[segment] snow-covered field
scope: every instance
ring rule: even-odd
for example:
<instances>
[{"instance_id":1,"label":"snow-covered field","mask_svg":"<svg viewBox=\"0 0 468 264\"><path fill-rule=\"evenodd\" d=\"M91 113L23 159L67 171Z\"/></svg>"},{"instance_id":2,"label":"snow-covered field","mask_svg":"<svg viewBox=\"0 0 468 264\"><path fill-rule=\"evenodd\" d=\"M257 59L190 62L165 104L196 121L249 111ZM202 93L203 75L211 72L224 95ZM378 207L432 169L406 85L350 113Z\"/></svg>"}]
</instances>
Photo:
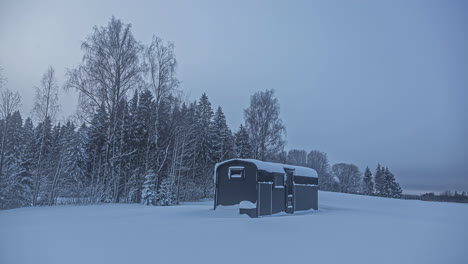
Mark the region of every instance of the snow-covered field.
<instances>
[{"instance_id":1,"label":"snow-covered field","mask_svg":"<svg viewBox=\"0 0 468 264\"><path fill-rule=\"evenodd\" d=\"M319 196L320 210L288 216L280 215L255 219L239 215L237 209L229 208L213 211L211 202L192 203L171 207L154 207L116 204L106 205L40 207L0 211L0 264L30 263L34 264L103 263L298 263L468 263L468 205L445 203L399 200L321 192Z\"/></svg>"}]
</instances>

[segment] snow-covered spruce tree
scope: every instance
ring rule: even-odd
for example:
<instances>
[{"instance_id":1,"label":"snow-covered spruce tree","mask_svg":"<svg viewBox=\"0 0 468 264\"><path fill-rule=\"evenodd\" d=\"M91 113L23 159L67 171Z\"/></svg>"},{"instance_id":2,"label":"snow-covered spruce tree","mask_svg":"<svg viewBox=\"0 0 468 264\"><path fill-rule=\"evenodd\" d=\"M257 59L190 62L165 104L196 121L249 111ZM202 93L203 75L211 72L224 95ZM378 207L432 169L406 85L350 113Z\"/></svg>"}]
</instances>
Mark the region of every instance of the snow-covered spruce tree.
<instances>
[{"instance_id":1,"label":"snow-covered spruce tree","mask_svg":"<svg viewBox=\"0 0 468 264\"><path fill-rule=\"evenodd\" d=\"M247 131L246 127L241 124L238 130L235 134L235 149L236 157L239 158L252 158L253 156L251 142L249 136L248 129Z\"/></svg>"},{"instance_id":2,"label":"snow-covered spruce tree","mask_svg":"<svg viewBox=\"0 0 468 264\"><path fill-rule=\"evenodd\" d=\"M43 122L39 123L37 127L35 128L33 148L34 152L33 165L33 183L32 201L33 207L45 201L39 201L39 197L45 198L46 189L45 188L47 185L47 176L50 175L51 171L53 167L50 163L54 160L51 157L53 139L52 130L52 126L50 118L46 118Z\"/></svg>"},{"instance_id":3,"label":"snow-covered spruce tree","mask_svg":"<svg viewBox=\"0 0 468 264\"><path fill-rule=\"evenodd\" d=\"M117 161L114 167L114 171L113 196L113 200L117 202L127 201L128 193L128 181L130 177L129 169L130 165L130 156L133 152L133 148L129 139L131 136L131 132L130 128L131 120L129 113L129 109L127 100L122 99L119 105L117 114L116 125L116 136L118 139L114 148L114 150Z\"/></svg>"},{"instance_id":4,"label":"snow-covered spruce tree","mask_svg":"<svg viewBox=\"0 0 468 264\"><path fill-rule=\"evenodd\" d=\"M16 111L8 117L9 128L5 131L3 130L1 124L6 120L0 119L0 134L5 133L4 141L5 151L3 154L5 155L3 167L3 174L0 180L0 209L8 209L30 205L31 191L31 175L29 167L28 159L26 159L24 131L22 124L22 120L20 112Z\"/></svg>"},{"instance_id":5,"label":"snow-covered spruce tree","mask_svg":"<svg viewBox=\"0 0 468 264\"><path fill-rule=\"evenodd\" d=\"M382 167L382 190L381 195L384 197L391 197L391 176L389 171L388 168Z\"/></svg>"},{"instance_id":6,"label":"snow-covered spruce tree","mask_svg":"<svg viewBox=\"0 0 468 264\"><path fill-rule=\"evenodd\" d=\"M145 180L142 187L141 198L141 203L145 205L156 205L157 201L158 195L156 191L156 175L153 170L149 170L147 174L146 174L144 178Z\"/></svg>"},{"instance_id":7,"label":"snow-covered spruce tree","mask_svg":"<svg viewBox=\"0 0 468 264\"><path fill-rule=\"evenodd\" d=\"M135 203L140 203L142 195L142 191L141 187L144 182L145 170L145 149L151 147L148 143L148 128L149 122L146 121L148 114L151 109L146 108L151 108L147 103L151 102L151 100L142 104L142 102L139 98L139 94L136 89L133 96L129 102L129 113L130 117L127 134L129 135L128 141L129 147L132 152L129 156L129 167L128 192L126 199L128 202Z\"/></svg>"},{"instance_id":8,"label":"snow-covered spruce tree","mask_svg":"<svg viewBox=\"0 0 468 264\"><path fill-rule=\"evenodd\" d=\"M7 144L8 146L7 137L11 134L10 123L11 119L14 112L18 110L21 102L21 98L19 94L11 92L10 90L5 88L5 89L0 90L0 116L1 124L0 131L1 129L0 140L0 183L2 177L3 171L3 167L5 160L6 152L8 149ZM2 82L1 77L0 82Z\"/></svg>"},{"instance_id":9,"label":"snow-covered spruce tree","mask_svg":"<svg viewBox=\"0 0 468 264\"><path fill-rule=\"evenodd\" d=\"M176 202L176 198L174 190L174 182L172 178L170 177L166 177L168 178L163 179L161 183L161 185L157 192L156 199L156 201L157 205L162 206L167 206L174 205L178 202Z\"/></svg>"},{"instance_id":10,"label":"snow-covered spruce tree","mask_svg":"<svg viewBox=\"0 0 468 264\"><path fill-rule=\"evenodd\" d=\"M31 206L31 195L33 182L32 181L32 175L30 170L28 161L21 156L20 159L11 164L6 164L10 173L6 175L8 177L0 182L0 209L10 209L20 207Z\"/></svg>"},{"instance_id":11,"label":"snow-covered spruce tree","mask_svg":"<svg viewBox=\"0 0 468 264\"><path fill-rule=\"evenodd\" d=\"M181 136L185 145L183 147L182 155L180 156L179 171L181 175L177 187L179 190L179 199L185 201L198 199L204 196L204 190L200 186L200 182L199 178L196 158L198 141L197 140L198 136L196 132L198 128L196 113L197 103L193 102L188 105L183 104L181 109L182 121L179 130L183 134Z\"/></svg>"},{"instance_id":12,"label":"snow-covered spruce tree","mask_svg":"<svg viewBox=\"0 0 468 264\"><path fill-rule=\"evenodd\" d=\"M211 131L213 154L213 161L216 163L228 159L232 158L234 156L233 143L233 138L232 133L227 124L226 119L221 107L219 106L214 116L213 123L211 127Z\"/></svg>"},{"instance_id":13,"label":"snow-covered spruce tree","mask_svg":"<svg viewBox=\"0 0 468 264\"><path fill-rule=\"evenodd\" d=\"M213 193L213 177L212 177L214 161L213 160L213 137L210 131L211 131L213 112L210 101L208 99L207 95L203 93L196 107L196 119L194 132L196 137L195 154L194 158L196 170L194 172L197 183L197 188L200 188L202 192L202 197L197 198L211 197Z\"/></svg>"},{"instance_id":14,"label":"snow-covered spruce tree","mask_svg":"<svg viewBox=\"0 0 468 264\"><path fill-rule=\"evenodd\" d=\"M87 155L87 172L90 176L90 181L89 185L90 191L90 196L89 198L91 202L101 202L105 196L104 181L104 174L106 163L106 146L108 146L107 141L107 133L109 125L106 109L103 104L97 108L92 118L87 132L88 138L88 142L86 147Z\"/></svg>"},{"instance_id":15,"label":"snow-covered spruce tree","mask_svg":"<svg viewBox=\"0 0 468 264\"><path fill-rule=\"evenodd\" d=\"M45 192L42 198L48 197L46 202L45 199L42 199L42 203L50 206L55 204L57 198L61 194L65 194L64 189L63 169L65 154L65 150L69 144L72 144L71 138L75 128L71 122L67 122L63 127L59 124L54 127L52 134L52 150L49 156L47 164L50 164L51 171L47 175L46 179L47 183L45 186Z\"/></svg>"},{"instance_id":16,"label":"snow-covered spruce tree","mask_svg":"<svg viewBox=\"0 0 468 264\"><path fill-rule=\"evenodd\" d=\"M68 128L68 132L64 139L64 149L62 169L64 173L64 180L66 187L66 194L70 196L85 198L90 195L88 187L89 186L89 182L86 176L86 162L88 159L86 149L88 143L87 130L85 123L76 131L72 130L71 123Z\"/></svg>"},{"instance_id":17,"label":"snow-covered spruce tree","mask_svg":"<svg viewBox=\"0 0 468 264\"><path fill-rule=\"evenodd\" d=\"M389 170L387 166L383 172L384 181L383 186L383 194L381 194L385 197L396 198L401 198L402 191L400 185L397 183L395 178L393 174Z\"/></svg>"},{"instance_id":18,"label":"snow-covered spruce tree","mask_svg":"<svg viewBox=\"0 0 468 264\"><path fill-rule=\"evenodd\" d=\"M395 198L401 199L402 197L402 190L400 184L395 180L397 179L395 179L392 184L391 186L392 192L392 197Z\"/></svg>"},{"instance_id":19,"label":"snow-covered spruce tree","mask_svg":"<svg viewBox=\"0 0 468 264\"><path fill-rule=\"evenodd\" d=\"M375 191L376 195L381 196L383 196L385 192L384 187L384 171L383 166L382 168L380 164L378 164L375 174Z\"/></svg>"},{"instance_id":20,"label":"snow-covered spruce tree","mask_svg":"<svg viewBox=\"0 0 468 264\"><path fill-rule=\"evenodd\" d=\"M371 171L370 171L369 167L366 167L366 168L363 179L363 193L366 195L373 195L374 193L374 183Z\"/></svg>"},{"instance_id":21,"label":"snow-covered spruce tree","mask_svg":"<svg viewBox=\"0 0 468 264\"><path fill-rule=\"evenodd\" d=\"M138 105L135 113L132 114L132 138L133 142L132 146L136 151L138 158L136 166L144 170L138 174L144 173L151 168L152 158L152 150L155 152L158 141L157 139L160 133L159 129L162 123L159 123L157 128L154 124L156 116L154 112L156 108L153 96L149 90L142 90L139 95Z\"/></svg>"}]
</instances>

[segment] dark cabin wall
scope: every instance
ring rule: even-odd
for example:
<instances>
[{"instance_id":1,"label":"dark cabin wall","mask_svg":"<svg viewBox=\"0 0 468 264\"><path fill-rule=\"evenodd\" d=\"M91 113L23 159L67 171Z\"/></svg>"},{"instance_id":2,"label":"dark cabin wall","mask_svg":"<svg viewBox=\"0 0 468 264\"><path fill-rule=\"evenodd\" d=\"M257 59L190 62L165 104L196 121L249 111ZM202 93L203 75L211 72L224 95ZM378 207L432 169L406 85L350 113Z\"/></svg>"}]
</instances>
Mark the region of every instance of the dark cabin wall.
<instances>
[{"instance_id":1,"label":"dark cabin wall","mask_svg":"<svg viewBox=\"0 0 468 264\"><path fill-rule=\"evenodd\" d=\"M238 204L242 201L249 201L253 203L257 203L257 167L253 164L248 162L238 161L233 161L220 165L217 169L217 182L216 205L233 205ZM229 166L241 166L245 167L245 178L242 180L230 180L228 174L229 176Z\"/></svg>"},{"instance_id":2,"label":"dark cabin wall","mask_svg":"<svg viewBox=\"0 0 468 264\"><path fill-rule=\"evenodd\" d=\"M286 211L285 210L285 188L283 188L273 187L272 200L272 213L277 213Z\"/></svg>"},{"instance_id":3,"label":"dark cabin wall","mask_svg":"<svg viewBox=\"0 0 468 264\"><path fill-rule=\"evenodd\" d=\"M295 207L295 211L297 211L313 209L317 210L318 208L318 186L314 186L306 185L295 184L294 187Z\"/></svg>"},{"instance_id":4,"label":"dark cabin wall","mask_svg":"<svg viewBox=\"0 0 468 264\"><path fill-rule=\"evenodd\" d=\"M272 213L277 213L285 211L285 196L284 177L284 173L274 173L263 171L258 171L258 182L270 182L274 183L272 186Z\"/></svg>"},{"instance_id":5,"label":"dark cabin wall","mask_svg":"<svg viewBox=\"0 0 468 264\"><path fill-rule=\"evenodd\" d=\"M303 184L318 185L318 178L314 177L296 176L294 178L294 182L297 184Z\"/></svg>"}]
</instances>

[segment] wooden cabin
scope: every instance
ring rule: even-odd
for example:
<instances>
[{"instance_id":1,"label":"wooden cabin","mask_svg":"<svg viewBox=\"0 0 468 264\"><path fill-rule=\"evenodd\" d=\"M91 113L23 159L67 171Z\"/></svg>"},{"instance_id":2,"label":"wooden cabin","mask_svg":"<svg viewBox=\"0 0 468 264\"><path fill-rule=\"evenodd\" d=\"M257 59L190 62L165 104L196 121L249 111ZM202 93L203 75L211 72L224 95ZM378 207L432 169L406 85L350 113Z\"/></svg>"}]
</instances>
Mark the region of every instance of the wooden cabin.
<instances>
[{"instance_id":1,"label":"wooden cabin","mask_svg":"<svg viewBox=\"0 0 468 264\"><path fill-rule=\"evenodd\" d=\"M305 167L261 161L252 159L232 159L216 164L214 173L215 189L214 209L220 205L224 206L240 204L240 213L247 214L252 217L264 216L282 212L291 213L298 211L313 209L318 210L318 178L317 173L313 169Z\"/></svg>"}]
</instances>

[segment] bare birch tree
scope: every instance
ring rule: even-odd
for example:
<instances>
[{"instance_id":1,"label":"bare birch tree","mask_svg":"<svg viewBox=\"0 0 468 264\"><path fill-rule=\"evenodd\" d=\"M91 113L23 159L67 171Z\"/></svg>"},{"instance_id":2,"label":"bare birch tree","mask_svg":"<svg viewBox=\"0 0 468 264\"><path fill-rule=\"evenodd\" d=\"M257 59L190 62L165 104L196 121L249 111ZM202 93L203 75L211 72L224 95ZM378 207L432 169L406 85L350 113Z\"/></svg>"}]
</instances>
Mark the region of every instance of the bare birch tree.
<instances>
[{"instance_id":1,"label":"bare birch tree","mask_svg":"<svg viewBox=\"0 0 468 264\"><path fill-rule=\"evenodd\" d=\"M93 34L88 37L82 44L82 49L84 53L81 65L74 69L67 71L67 81L64 88L79 91L82 105L82 107L96 109L103 104L109 117L110 125L107 132L107 139L105 169L106 175L110 178L106 180L111 192L111 198L115 203L118 199L118 174L114 172L119 161L116 150L119 140L116 134L117 129L118 109L119 103L122 99L126 99L127 93L131 90L137 88L141 83L141 74L144 68L140 60L140 56L143 49L142 45L135 39L131 31L131 24L125 24L113 16L106 27L95 27Z\"/></svg>"},{"instance_id":2,"label":"bare birch tree","mask_svg":"<svg viewBox=\"0 0 468 264\"><path fill-rule=\"evenodd\" d=\"M33 111L34 116L36 117L39 122L43 122L47 118L51 119L53 122L60 108L58 100L58 86L53 67L49 67L42 77L40 86L35 87L36 93Z\"/></svg>"},{"instance_id":3,"label":"bare birch tree","mask_svg":"<svg viewBox=\"0 0 468 264\"><path fill-rule=\"evenodd\" d=\"M41 86L35 87L36 93L35 101L33 110L33 114L37 117L38 121L43 123L43 130L41 134L40 146L39 147L39 152L34 180L33 193L32 202L33 206L37 205L38 197L40 193L42 180L42 170L44 155L46 130L45 122L54 120L56 115L58 112L60 107L58 101L58 86L54 69L49 67L42 77L40 85Z\"/></svg>"},{"instance_id":4,"label":"bare birch tree","mask_svg":"<svg viewBox=\"0 0 468 264\"><path fill-rule=\"evenodd\" d=\"M245 123L249 133L253 148L253 158L262 160L275 161L283 150L285 144L284 137L286 131L281 118L280 117L280 107L278 99L274 96L274 90L265 90L267 91L258 92L251 96L250 105L244 112Z\"/></svg>"},{"instance_id":5,"label":"bare birch tree","mask_svg":"<svg viewBox=\"0 0 468 264\"><path fill-rule=\"evenodd\" d=\"M351 193L356 193L360 192L361 184L361 173L356 165L343 163L339 163L333 165L331 169L332 174L339 179L339 188L340 192Z\"/></svg>"},{"instance_id":6,"label":"bare birch tree","mask_svg":"<svg viewBox=\"0 0 468 264\"><path fill-rule=\"evenodd\" d=\"M145 174L149 167L152 159L154 164L156 171L161 171L160 170L164 164L165 159L160 158L166 154L162 152L167 146L161 146L159 139L159 130L161 115L161 104L165 101L172 95L179 84L176 74L177 63L174 51L174 44L170 42L165 45L162 39L154 35L151 43L146 47L144 53L145 63L147 67L147 71L148 81L150 89L153 94L155 102L155 107L154 116L149 119L154 121L154 125L150 126L149 131L148 141L146 145L145 156ZM151 156L151 146L155 146L156 150ZM165 143L170 144L170 140Z\"/></svg>"},{"instance_id":7,"label":"bare birch tree","mask_svg":"<svg viewBox=\"0 0 468 264\"><path fill-rule=\"evenodd\" d=\"M319 178L319 189L329 191L338 191L338 178L334 177L330 172L330 166L327 155L326 153L317 150L313 150L308 153L307 158L307 166L314 169L317 173Z\"/></svg>"},{"instance_id":8,"label":"bare birch tree","mask_svg":"<svg viewBox=\"0 0 468 264\"><path fill-rule=\"evenodd\" d=\"M2 89L5 84L6 80L6 79L3 75L3 68L0 67L0 90Z\"/></svg>"},{"instance_id":9,"label":"bare birch tree","mask_svg":"<svg viewBox=\"0 0 468 264\"><path fill-rule=\"evenodd\" d=\"M305 150L293 149L291 150L289 150L287 156L287 163L292 165L305 166L307 165L307 153Z\"/></svg>"},{"instance_id":10,"label":"bare birch tree","mask_svg":"<svg viewBox=\"0 0 468 264\"><path fill-rule=\"evenodd\" d=\"M8 134L9 126L9 120L13 113L18 110L21 103L21 98L18 92L14 93L9 90L10 89L4 89L0 90L0 119L4 121L3 123L4 127L3 128L1 141L0 158L0 180L2 179L3 173L3 169L5 157L6 139L6 135Z\"/></svg>"}]
</instances>

